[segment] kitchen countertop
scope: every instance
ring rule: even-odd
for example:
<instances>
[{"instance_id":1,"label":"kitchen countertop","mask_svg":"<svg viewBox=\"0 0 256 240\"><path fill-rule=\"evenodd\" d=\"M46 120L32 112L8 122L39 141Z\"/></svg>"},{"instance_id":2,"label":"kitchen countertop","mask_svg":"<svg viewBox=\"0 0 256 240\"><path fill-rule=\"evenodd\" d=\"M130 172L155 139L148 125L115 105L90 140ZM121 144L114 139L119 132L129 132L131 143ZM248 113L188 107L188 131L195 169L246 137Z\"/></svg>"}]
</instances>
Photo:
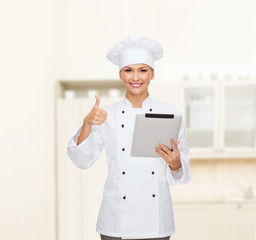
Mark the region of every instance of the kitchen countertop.
<instances>
[{"instance_id":1,"label":"kitchen countertop","mask_svg":"<svg viewBox=\"0 0 256 240\"><path fill-rule=\"evenodd\" d=\"M194 204L192 203L198 204L198 203L202 204L206 203L205 204L225 203L245 203L256 204L256 199L233 199L229 198L231 199L215 199L211 200L207 199L198 199L180 200L172 200L173 204Z\"/></svg>"}]
</instances>

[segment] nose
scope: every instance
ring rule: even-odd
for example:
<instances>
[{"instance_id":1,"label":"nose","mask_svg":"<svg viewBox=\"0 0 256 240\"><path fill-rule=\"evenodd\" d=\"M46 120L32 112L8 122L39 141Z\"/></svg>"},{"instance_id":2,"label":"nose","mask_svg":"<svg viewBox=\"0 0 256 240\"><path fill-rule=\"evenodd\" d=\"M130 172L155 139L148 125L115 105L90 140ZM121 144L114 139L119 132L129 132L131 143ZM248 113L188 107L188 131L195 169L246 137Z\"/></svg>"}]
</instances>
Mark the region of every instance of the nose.
<instances>
[{"instance_id":1,"label":"nose","mask_svg":"<svg viewBox=\"0 0 256 240\"><path fill-rule=\"evenodd\" d=\"M139 72L135 71L134 75L134 79L133 77L134 81L138 81L139 80L138 73Z\"/></svg>"}]
</instances>

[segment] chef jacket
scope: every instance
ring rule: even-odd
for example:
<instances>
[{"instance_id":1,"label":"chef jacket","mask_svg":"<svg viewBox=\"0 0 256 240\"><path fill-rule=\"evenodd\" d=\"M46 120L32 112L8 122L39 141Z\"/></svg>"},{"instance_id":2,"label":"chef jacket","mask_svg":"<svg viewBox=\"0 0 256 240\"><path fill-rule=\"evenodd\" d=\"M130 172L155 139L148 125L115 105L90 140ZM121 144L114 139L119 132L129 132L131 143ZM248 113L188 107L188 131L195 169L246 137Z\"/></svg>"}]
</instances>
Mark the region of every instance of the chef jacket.
<instances>
[{"instance_id":1,"label":"chef jacket","mask_svg":"<svg viewBox=\"0 0 256 240\"><path fill-rule=\"evenodd\" d=\"M106 150L106 157L108 168L108 173L104 187L102 200L96 226L96 231L101 234L125 239L146 238L156 238L170 236L175 232L175 226L172 205L172 200L170 192L169 185L184 184L188 182L191 178L189 167L189 160L190 158L185 129L184 121L182 120L178 137L180 142L177 146L180 152L181 168L177 170L171 170L169 166L161 156L152 158L150 157L137 157L131 156L131 147L136 114L139 113L152 113L181 114L179 110L169 103L153 99L150 95L143 101L142 108L133 108L132 103L127 99L125 94L125 97L117 102L102 107L108 114L106 121L100 125L92 125L92 131L84 141L77 145L78 138L81 132L82 126L74 132L69 141L67 147L67 153L71 160L78 168L85 169L91 167L96 160L98 160L104 145Z\"/></svg>"}]
</instances>

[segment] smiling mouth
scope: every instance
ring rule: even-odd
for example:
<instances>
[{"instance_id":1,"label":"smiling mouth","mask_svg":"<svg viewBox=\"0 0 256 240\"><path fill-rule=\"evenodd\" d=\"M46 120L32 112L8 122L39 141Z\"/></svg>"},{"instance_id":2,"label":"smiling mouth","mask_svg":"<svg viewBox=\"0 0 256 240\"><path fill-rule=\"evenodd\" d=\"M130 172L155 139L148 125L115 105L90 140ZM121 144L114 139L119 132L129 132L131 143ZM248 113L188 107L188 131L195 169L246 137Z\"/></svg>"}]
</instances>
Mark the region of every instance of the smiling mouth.
<instances>
[{"instance_id":1,"label":"smiling mouth","mask_svg":"<svg viewBox=\"0 0 256 240\"><path fill-rule=\"evenodd\" d=\"M143 83L130 83L132 87L136 88L140 87Z\"/></svg>"}]
</instances>

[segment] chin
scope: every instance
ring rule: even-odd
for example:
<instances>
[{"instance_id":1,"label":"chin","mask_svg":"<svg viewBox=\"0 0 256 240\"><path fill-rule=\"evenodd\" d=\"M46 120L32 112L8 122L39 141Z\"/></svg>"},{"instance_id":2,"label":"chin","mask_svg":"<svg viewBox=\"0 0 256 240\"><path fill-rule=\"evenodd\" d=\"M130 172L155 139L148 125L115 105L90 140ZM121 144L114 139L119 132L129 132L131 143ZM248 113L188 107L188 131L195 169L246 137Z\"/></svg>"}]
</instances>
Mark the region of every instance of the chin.
<instances>
[{"instance_id":1,"label":"chin","mask_svg":"<svg viewBox=\"0 0 256 240\"><path fill-rule=\"evenodd\" d=\"M134 89L136 90L133 89L131 90L127 90L130 94L135 95L141 95L145 93L146 92L148 91L144 89L142 90L138 90Z\"/></svg>"}]
</instances>

